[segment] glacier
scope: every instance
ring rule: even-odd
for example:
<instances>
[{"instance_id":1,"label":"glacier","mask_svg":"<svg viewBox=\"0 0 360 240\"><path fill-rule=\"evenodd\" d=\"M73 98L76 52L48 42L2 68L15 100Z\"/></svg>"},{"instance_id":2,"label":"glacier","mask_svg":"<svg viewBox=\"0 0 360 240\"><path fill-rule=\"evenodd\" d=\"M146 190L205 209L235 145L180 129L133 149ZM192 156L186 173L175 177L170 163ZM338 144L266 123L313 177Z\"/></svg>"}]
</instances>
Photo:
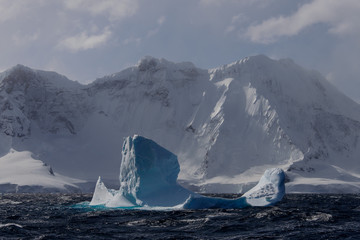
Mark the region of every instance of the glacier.
<instances>
[{"instance_id":1,"label":"glacier","mask_svg":"<svg viewBox=\"0 0 360 240\"><path fill-rule=\"evenodd\" d=\"M177 183L178 175L180 171L180 167L176 155L167 150L151 140L141 136L135 135L125 139L123 146L119 180L120 180L120 190L107 189L99 176L92 199L89 206L103 206L113 208L150 207L170 207L188 209L219 208L241 208L251 206L268 206L274 204L282 199L285 194L285 175L282 169L278 168L267 169L257 185L246 193L241 197L236 199L229 199L210 197L204 196L186 189Z\"/></svg>"}]
</instances>

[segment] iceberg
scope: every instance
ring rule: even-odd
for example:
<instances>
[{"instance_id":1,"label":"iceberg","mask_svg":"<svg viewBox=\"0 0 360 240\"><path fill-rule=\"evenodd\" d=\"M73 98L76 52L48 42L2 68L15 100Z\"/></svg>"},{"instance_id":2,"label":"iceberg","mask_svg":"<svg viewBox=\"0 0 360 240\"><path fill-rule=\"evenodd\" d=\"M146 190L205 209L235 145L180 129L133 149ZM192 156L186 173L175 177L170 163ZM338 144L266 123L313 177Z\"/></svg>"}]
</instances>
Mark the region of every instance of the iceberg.
<instances>
[{"instance_id":1,"label":"iceberg","mask_svg":"<svg viewBox=\"0 0 360 240\"><path fill-rule=\"evenodd\" d=\"M177 178L180 171L180 167L178 161L177 156L172 153L151 140L137 135L126 138L123 144L122 157L119 180L120 180L120 190L108 190L99 177L90 205L103 205L111 207L148 206L172 206L184 203L189 196L194 193L184 188L177 183Z\"/></svg>"},{"instance_id":2,"label":"iceberg","mask_svg":"<svg viewBox=\"0 0 360 240\"><path fill-rule=\"evenodd\" d=\"M237 208L241 208L249 206L269 206L274 204L278 202L282 199L285 194L285 174L283 170L279 168L271 168L266 170L257 185L244 194L240 198L232 199L226 199L222 198L208 197L197 194L198 195L193 195L187 199L182 208L189 209L217 208L230 208L232 209Z\"/></svg>"},{"instance_id":3,"label":"iceberg","mask_svg":"<svg viewBox=\"0 0 360 240\"><path fill-rule=\"evenodd\" d=\"M159 145L154 141L138 135L131 137L127 137L123 144L122 155L122 159L119 178L120 182L120 190L107 189L99 176L90 206L101 206L113 208L146 207L171 207L187 209L218 208L241 208L249 206L269 206L281 200L285 193L285 175L283 170L279 168L267 169L257 185L239 198L233 199L229 199L204 196L186 189L177 183L177 180L180 168L177 156Z\"/></svg>"}]
</instances>

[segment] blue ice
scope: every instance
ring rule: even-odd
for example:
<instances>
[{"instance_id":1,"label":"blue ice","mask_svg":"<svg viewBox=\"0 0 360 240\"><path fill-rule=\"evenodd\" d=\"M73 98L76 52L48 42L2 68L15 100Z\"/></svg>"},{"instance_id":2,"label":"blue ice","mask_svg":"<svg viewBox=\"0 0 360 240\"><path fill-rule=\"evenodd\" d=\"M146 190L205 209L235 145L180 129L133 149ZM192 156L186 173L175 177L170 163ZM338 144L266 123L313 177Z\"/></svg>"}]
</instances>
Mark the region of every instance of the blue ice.
<instances>
[{"instance_id":1,"label":"blue ice","mask_svg":"<svg viewBox=\"0 0 360 240\"><path fill-rule=\"evenodd\" d=\"M285 175L282 169L278 168L267 169L257 185L246 193L241 197L236 199L230 199L209 197L198 194L186 189L178 184L177 180L180 169L177 156L151 140L135 134L133 137L127 137L124 142L122 152L122 160L120 168L120 190L115 190L107 189L100 177L96 185L92 200L89 205L92 206L102 206L110 208L168 208L191 209L218 208L242 208L250 206L269 206L281 200L285 193Z\"/></svg>"}]
</instances>

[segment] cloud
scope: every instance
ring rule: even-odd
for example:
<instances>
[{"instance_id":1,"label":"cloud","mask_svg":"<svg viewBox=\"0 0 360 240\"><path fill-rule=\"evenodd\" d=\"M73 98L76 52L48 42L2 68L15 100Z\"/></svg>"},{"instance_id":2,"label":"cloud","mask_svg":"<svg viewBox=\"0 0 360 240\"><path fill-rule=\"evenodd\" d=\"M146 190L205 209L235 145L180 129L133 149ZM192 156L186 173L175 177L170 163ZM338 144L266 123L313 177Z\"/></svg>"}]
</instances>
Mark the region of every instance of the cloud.
<instances>
[{"instance_id":1,"label":"cloud","mask_svg":"<svg viewBox=\"0 0 360 240\"><path fill-rule=\"evenodd\" d=\"M240 26L247 22L248 21L248 17L241 13L240 14L233 16L231 20L231 24L225 28L225 33L230 33L235 31L238 30L239 26Z\"/></svg>"},{"instance_id":2,"label":"cloud","mask_svg":"<svg viewBox=\"0 0 360 240\"><path fill-rule=\"evenodd\" d=\"M360 1L356 0L316 0L303 5L292 15L286 17L282 16L271 18L262 22L262 23L250 26L245 33L245 36L254 42L267 44L277 41L280 37L287 36L293 36L298 34L306 28L315 24L322 23L328 25L328 31L333 34L340 35L346 35L355 33L355 34L359 32L360 28L359 21L360 23Z\"/></svg>"},{"instance_id":3,"label":"cloud","mask_svg":"<svg viewBox=\"0 0 360 240\"><path fill-rule=\"evenodd\" d=\"M141 43L142 39L138 37L138 38L131 37L126 39L123 41L123 43L124 45L135 44L135 45L139 45Z\"/></svg>"},{"instance_id":4,"label":"cloud","mask_svg":"<svg viewBox=\"0 0 360 240\"><path fill-rule=\"evenodd\" d=\"M24 46L30 43L38 40L39 39L39 35L38 33L34 33L26 35L18 33L12 36L13 43L18 46Z\"/></svg>"},{"instance_id":5,"label":"cloud","mask_svg":"<svg viewBox=\"0 0 360 240\"><path fill-rule=\"evenodd\" d=\"M211 5L216 4L217 5L221 4L221 1L217 0L200 0L200 4L205 5Z\"/></svg>"},{"instance_id":6,"label":"cloud","mask_svg":"<svg viewBox=\"0 0 360 240\"><path fill-rule=\"evenodd\" d=\"M117 20L134 15L138 8L138 0L100 0L102 1L96 0L65 0L64 3L66 8L76 11L85 11L90 13L93 15L108 15L110 20Z\"/></svg>"},{"instance_id":7,"label":"cloud","mask_svg":"<svg viewBox=\"0 0 360 240\"><path fill-rule=\"evenodd\" d=\"M28 1L16 0L0 0L0 23L8 21L17 18L22 14L29 10L34 4L40 6L43 1L41 0Z\"/></svg>"},{"instance_id":8,"label":"cloud","mask_svg":"<svg viewBox=\"0 0 360 240\"><path fill-rule=\"evenodd\" d=\"M228 1L229 3L229 0L199 0L199 3L204 6L213 7L218 7L222 5Z\"/></svg>"},{"instance_id":9,"label":"cloud","mask_svg":"<svg viewBox=\"0 0 360 240\"><path fill-rule=\"evenodd\" d=\"M105 29L103 33L95 35L89 35L86 31L81 33L74 36L68 37L60 41L57 46L60 49L67 49L74 52L91 49L98 47L102 45L106 42L107 42L110 37L112 33L109 29Z\"/></svg>"},{"instance_id":10,"label":"cloud","mask_svg":"<svg viewBox=\"0 0 360 240\"><path fill-rule=\"evenodd\" d=\"M157 21L157 27L148 31L146 37L149 38L154 36L160 31L161 27L164 23L166 19L165 16L162 16L158 18Z\"/></svg>"},{"instance_id":11,"label":"cloud","mask_svg":"<svg viewBox=\"0 0 360 240\"><path fill-rule=\"evenodd\" d=\"M158 18L157 22L159 26L163 25L166 19L165 16L162 16Z\"/></svg>"}]
</instances>

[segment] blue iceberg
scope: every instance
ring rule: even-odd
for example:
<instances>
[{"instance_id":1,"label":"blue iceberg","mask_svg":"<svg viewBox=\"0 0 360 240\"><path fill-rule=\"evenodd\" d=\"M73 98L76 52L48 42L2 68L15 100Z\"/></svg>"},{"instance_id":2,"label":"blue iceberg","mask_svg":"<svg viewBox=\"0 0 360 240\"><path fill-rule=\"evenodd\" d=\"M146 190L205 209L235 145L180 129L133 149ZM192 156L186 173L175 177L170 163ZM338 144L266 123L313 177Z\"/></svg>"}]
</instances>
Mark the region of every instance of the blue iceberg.
<instances>
[{"instance_id":1,"label":"blue iceberg","mask_svg":"<svg viewBox=\"0 0 360 240\"><path fill-rule=\"evenodd\" d=\"M151 140L137 135L131 137L127 137L124 142L122 152L122 160L120 170L120 190L107 189L99 176L90 206L100 206L114 208L156 207L192 209L213 208L241 208L249 206L266 206L271 205L281 200L285 193L285 184L284 186L285 175L282 169L278 168L267 169L257 185L246 193L241 197L236 199L229 199L209 197L198 194L186 189L177 183L177 180L180 169L177 156L172 153Z\"/></svg>"},{"instance_id":2,"label":"blue iceberg","mask_svg":"<svg viewBox=\"0 0 360 240\"><path fill-rule=\"evenodd\" d=\"M210 197L203 196L198 194L194 194L189 197L183 205L183 209L193 209L216 208L225 208L229 209L242 208L249 206L269 206L274 204L282 199L285 194L285 174L283 170L279 168L270 168L272 169L267 169L261 178L258 184L240 197L235 199L230 199Z\"/></svg>"}]
</instances>

